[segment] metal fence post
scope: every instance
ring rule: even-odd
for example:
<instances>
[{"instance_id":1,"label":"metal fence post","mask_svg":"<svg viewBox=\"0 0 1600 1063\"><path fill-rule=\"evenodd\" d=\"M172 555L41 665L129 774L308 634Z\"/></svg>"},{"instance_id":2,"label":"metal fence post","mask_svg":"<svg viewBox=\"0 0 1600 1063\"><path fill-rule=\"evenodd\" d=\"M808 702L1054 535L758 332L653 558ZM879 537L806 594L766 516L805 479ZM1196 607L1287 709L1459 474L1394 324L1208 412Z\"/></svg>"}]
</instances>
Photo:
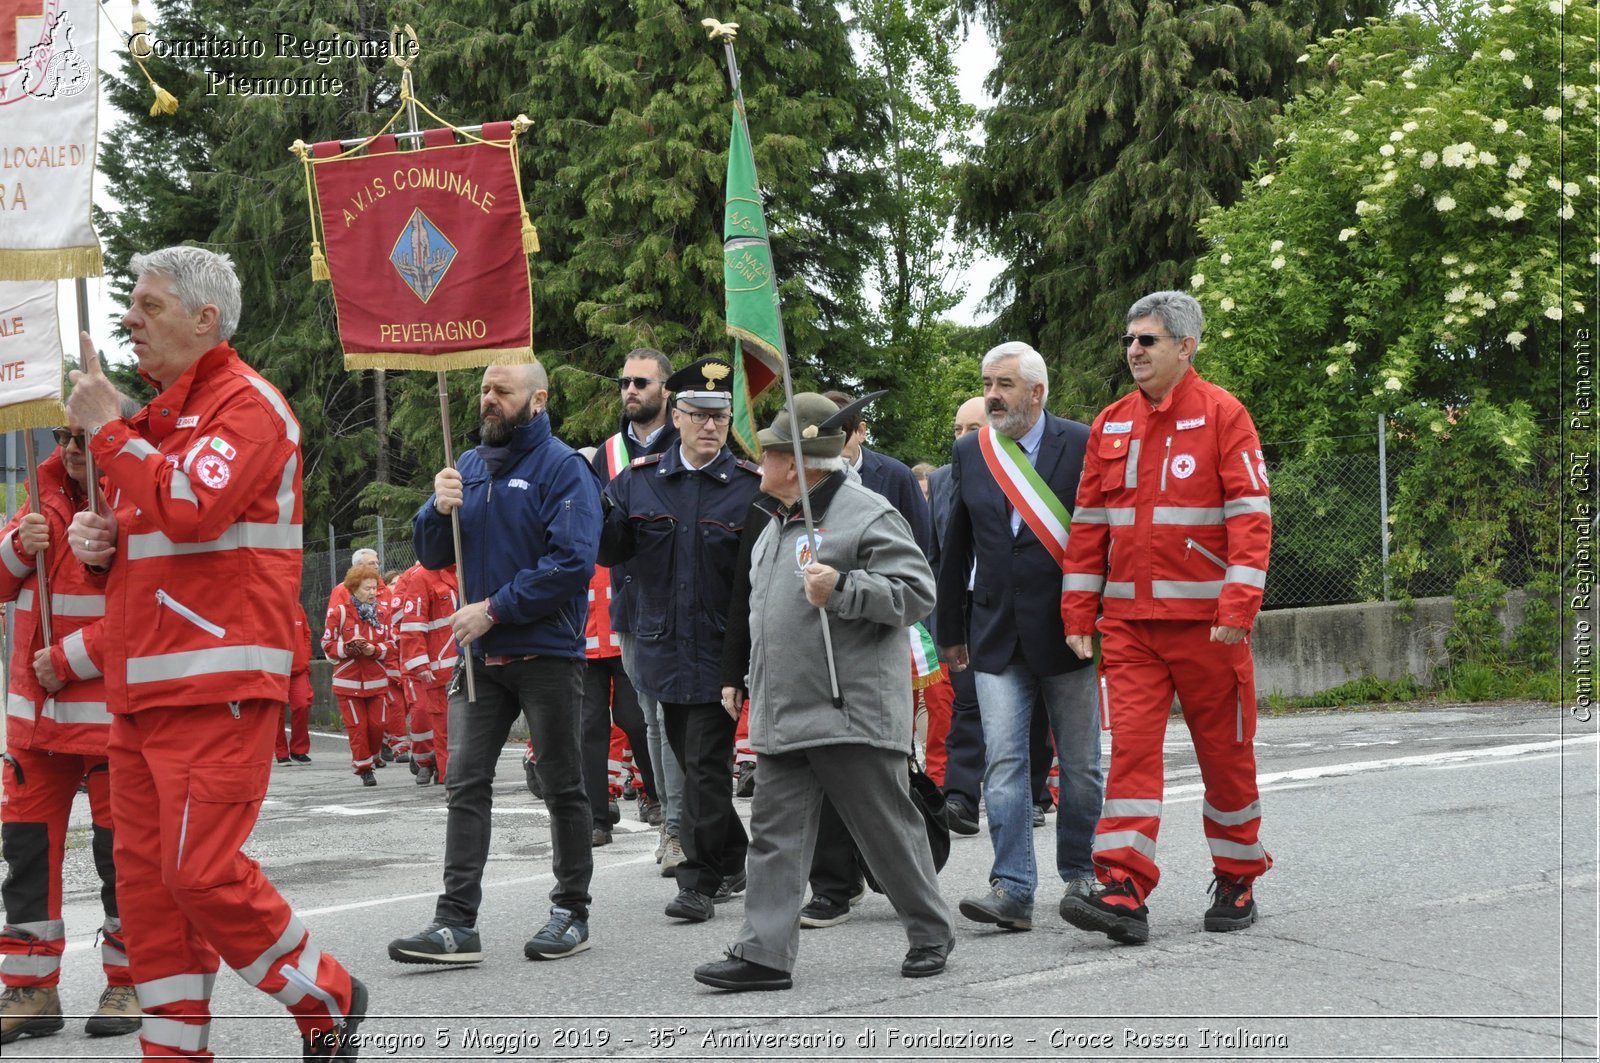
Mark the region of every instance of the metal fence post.
<instances>
[{"instance_id":1,"label":"metal fence post","mask_svg":"<svg viewBox=\"0 0 1600 1063\"><path fill-rule=\"evenodd\" d=\"M1382 555L1383 600L1387 603L1390 599L1390 576L1389 567L1390 545L1388 517L1387 459L1386 450L1386 414L1380 410L1378 417L1378 449L1380 512Z\"/></svg>"},{"instance_id":2,"label":"metal fence post","mask_svg":"<svg viewBox=\"0 0 1600 1063\"><path fill-rule=\"evenodd\" d=\"M337 569L337 551L334 526L330 521L327 527L328 537L328 552L330 576L330 587L337 586L341 581Z\"/></svg>"},{"instance_id":3,"label":"metal fence post","mask_svg":"<svg viewBox=\"0 0 1600 1063\"><path fill-rule=\"evenodd\" d=\"M386 569L385 559L386 555L385 546L384 523L382 516L378 514L376 521L378 564L380 573Z\"/></svg>"}]
</instances>

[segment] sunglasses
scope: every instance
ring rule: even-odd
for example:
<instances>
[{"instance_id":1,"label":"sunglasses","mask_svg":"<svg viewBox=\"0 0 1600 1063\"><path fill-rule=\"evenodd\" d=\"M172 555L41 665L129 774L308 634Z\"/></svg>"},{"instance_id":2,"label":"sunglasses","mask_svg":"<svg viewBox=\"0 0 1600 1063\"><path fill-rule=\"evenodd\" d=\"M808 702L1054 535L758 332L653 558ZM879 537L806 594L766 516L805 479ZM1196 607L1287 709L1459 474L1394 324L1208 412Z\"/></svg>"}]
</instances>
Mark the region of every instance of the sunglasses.
<instances>
[{"instance_id":1,"label":"sunglasses","mask_svg":"<svg viewBox=\"0 0 1600 1063\"><path fill-rule=\"evenodd\" d=\"M1142 348L1152 348L1161 339L1178 339L1178 337L1164 334L1144 334L1126 334L1121 337L1121 343L1124 348L1137 341Z\"/></svg>"},{"instance_id":2,"label":"sunglasses","mask_svg":"<svg viewBox=\"0 0 1600 1063\"><path fill-rule=\"evenodd\" d=\"M622 376L615 379L620 390L627 390L630 386L638 390L647 390L651 384L660 383L656 378Z\"/></svg>"},{"instance_id":3,"label":"sunglasses","mask_svg":"<svg viewBox=\"0 0 1600 1063\"><path fill-rule=\"evenodd\" d=\"M679 407L678 412L687 417L697 426L703 426L709 421L720 427L730 424L732 418L729 412L712 412L686 409Z\"/></svg>"},{"instance_id":4,"label":"sunglasses","mask_svg":"<svg viewBox=\"0 0 1600 1063\"><path fill-rule=\"evenodd\" d=\"M73 434L69 429L57 427L51 430L56 443L63 448L70 443L76 444L80 450L85 449L86 433Z\"/></svg>"}]
</instances>

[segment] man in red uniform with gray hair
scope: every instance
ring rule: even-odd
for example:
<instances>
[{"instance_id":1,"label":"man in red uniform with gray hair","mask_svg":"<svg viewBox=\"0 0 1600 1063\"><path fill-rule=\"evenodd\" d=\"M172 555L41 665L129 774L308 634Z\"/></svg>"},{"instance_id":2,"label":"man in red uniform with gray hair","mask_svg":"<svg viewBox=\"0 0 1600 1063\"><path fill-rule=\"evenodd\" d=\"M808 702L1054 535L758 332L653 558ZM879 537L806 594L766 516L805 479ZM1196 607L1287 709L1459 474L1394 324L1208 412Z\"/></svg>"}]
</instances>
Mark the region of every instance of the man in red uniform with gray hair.
<instances>
[{"instance_id":1,"label":"man in red uniform with gray hair","mask_svg":"<svg viewBox=\"0 0 1600 1063\"><path fill-rule=\"evenodd\" d=\"M240 851L256 821L271 775L273 739L289 689L302 557L301 430L283 396L228 345L239 318L240 286L229 258L195 247L173 247L131 258L130 271L137 279L125 317L140 373L158 392L132 419L119 416L120 395L104 376L88 335L83 336L85 372L74 372L69 414L90 435L90 448L107 485L109 511L77 513L69 529L70 548L86 566L108 568L104 660L112 724L108 743L119 889L133 980L143 1015L141 1042L146 1059L211 1059L209 997L221 957L252 985L282 1002L298 1022L306 1059L356 1057L355 1027L366 1017L367 988L317 944L255 862ZM249 587L250 593L218 594L227 587Z\"/></svg>"},{"instance_id":2,"label":"man in red uniform with gray hair","mask_svg":"<svg viewBox=\"0 0 1600 1063\"><path fill-rule=\"evenodd\" d=\"M1068 646L1082 659L1091 657L1097 610L1102 609L1102 712L1112 734L1111 767L1092 853L1100 885L1087 896L1064 896L1059 913L1070 924L1132 945L1148 941L1147 897L1160 878L1154 855L1162 810L1164 736L1175 692L1196 751L1204 785L1203 824L1214 867L1213 902L1204 919L1206 931L1232 931L1250 926L1256 915L1252 882L1273 865L1258 839L1260 815L1253 744L1256 710L1249 632L1263 599L1271 540L1269 487L1259 439L1250 415L1234 396L1197 376L1192 364L1204 324L1200 305L1184 292L1164 291L1145 296L1129 309L1123 344L1136 389L1101 412L1091 429L1065 560L1061 614Z\"/></svg>"}]
</instances>

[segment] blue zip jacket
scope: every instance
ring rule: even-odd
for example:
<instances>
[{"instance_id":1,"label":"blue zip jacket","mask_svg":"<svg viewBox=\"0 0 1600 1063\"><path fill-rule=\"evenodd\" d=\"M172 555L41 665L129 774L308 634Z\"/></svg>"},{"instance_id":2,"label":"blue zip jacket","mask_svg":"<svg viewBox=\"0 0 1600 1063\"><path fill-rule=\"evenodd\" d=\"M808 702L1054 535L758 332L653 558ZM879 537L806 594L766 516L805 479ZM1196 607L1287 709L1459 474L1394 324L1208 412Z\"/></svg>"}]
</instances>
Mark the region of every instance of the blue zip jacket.
<instances>
[{"instance_id":1,"label":"blue zip jacket","mask_svg":"<svg viewBox=\"0 0 1600 1063\"><path fill-rule=\"evenodd\" d=\"M548 416L543 413L516 429L504 449L482 446L461 456L458 466L464 484L460 518L465 579L462 584L462 604L488 599L497 623L471 646L475 657L537 655L583 659L588 585L593 573L601 525L598 479L582 456L552 434ZM413 542L417 558L425 568L439 570L455 561L450 517L438 513L431 495L414 517ZM485 453L502 461L492 474Z\"/></svg>"}]
</instances>

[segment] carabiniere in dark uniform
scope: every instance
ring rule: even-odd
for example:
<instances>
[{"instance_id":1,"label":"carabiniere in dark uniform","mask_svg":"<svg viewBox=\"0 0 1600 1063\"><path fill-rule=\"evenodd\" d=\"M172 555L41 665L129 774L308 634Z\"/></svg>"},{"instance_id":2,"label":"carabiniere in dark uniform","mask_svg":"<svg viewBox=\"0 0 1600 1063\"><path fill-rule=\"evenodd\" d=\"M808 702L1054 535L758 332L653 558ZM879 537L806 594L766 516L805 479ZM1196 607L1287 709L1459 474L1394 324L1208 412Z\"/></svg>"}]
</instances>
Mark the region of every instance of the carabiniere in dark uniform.
<instances>
[{"instance_id":1,"label":"carabiniere in dark uniform","mask_svg":"<svg viewBox=\"0 0 1600 1063\"><path fill-rule=\"evenodd\" d=\"M675 395L673 422L680 430L680 445L635 460L605 488L606 515L598 560L607 566L628 560L638 590L632 630L638 646L636 686L663 704L669 745L686 772L681 830L686 857L676 870L680 894L666 909L670 917L699 922L713 917L713 903L743 889L747 836L732 803L729 769L736 723L721 706L721 660L739 541L752 498L758 493L760 466L735 456L726 446L732 366L709 357L676 372L666 385Z\"/></svg>"}]
</instances>

